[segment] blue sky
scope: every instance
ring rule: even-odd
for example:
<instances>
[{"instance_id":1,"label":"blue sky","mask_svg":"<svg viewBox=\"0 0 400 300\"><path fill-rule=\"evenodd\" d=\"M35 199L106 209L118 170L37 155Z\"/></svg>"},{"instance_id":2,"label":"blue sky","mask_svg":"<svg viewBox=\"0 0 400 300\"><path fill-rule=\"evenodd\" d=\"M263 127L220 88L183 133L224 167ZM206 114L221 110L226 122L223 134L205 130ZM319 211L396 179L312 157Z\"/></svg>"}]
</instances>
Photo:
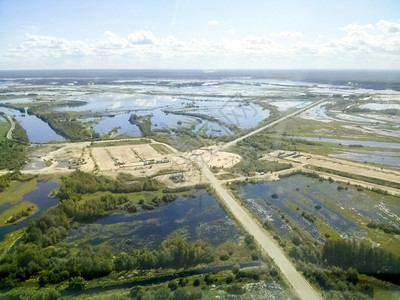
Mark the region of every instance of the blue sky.
<instances>
[{"instance_id":1,"label":"blue sky","mask_svg":"<svg viewBox=\"0 0 400 300\"><path fill-rule=\"evenodd\" d=\"M29 0L0 0L0 69L110 68L197 68L204 69L233 68L327 68L400 69L400 0L363 1L284 0L278 1L240 0L158 0L127 1L119 0L71 0L67 1Z\"/></svg>"}]
</instances>

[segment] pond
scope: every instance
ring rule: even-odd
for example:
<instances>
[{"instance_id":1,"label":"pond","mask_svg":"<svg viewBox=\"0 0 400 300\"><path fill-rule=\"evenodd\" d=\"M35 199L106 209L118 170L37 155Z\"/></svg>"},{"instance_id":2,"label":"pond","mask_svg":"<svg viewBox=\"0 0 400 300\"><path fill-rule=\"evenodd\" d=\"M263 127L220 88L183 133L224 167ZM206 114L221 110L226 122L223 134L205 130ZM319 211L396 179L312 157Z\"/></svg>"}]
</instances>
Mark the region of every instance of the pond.
<instances>
[{"instance_id":1,"label":"pond","mask_svg":"<svg viewBox=\"0 0 400 300\"><path fill-rule=\"evenodd\" d=\"M108 112L120 112L141 109L153 109L159 107L165 107L171 105L173 105L179 101L177 98L166 96L139 94L108 93L103 93L101 94L94 94L82 95L73 99L76 101L83 101L84 105L80 106L66 106L54 108L58 111L79 111Z\"/></svg>"},{"instance_id":2,"label":"pond","mask_svg":"<svg viewBox=\"0 0 400 300\"><path fill-rule=\"evenodd\" d=\"M329 138L307 137L297 137L297 138L306 140L308 141L321 142L336 143L344 145L359 145L367 147L383 148L392 149L400 149L400 143L381 142L371 141L353 140L335 139Z\"/></svg>"},{"instance_id":3,"label":"pond","mask_svg":"<svg viewBox=\"0 0 400 300\"><path fill-rule=\"evenodd\" d=\"M355 150L354 150L351 150L351 152L345 151L338 153L333 154L329 154L329 156L338 158L351 160L365 162L369 162L378 164L385 165L400 167L400 152L380 151Z\"/></svg>"},{"instance_id":4,"label":"pond","mask_svg":"<svg viewBox=\"0 0 400 300\"><path fill-rule=\"evenodd\" d=\"M152 129L160 128L167 129L175 128L180 127L187 127L191 124L193 123L197 123L197 122L196 118L180 115L170 113L166 113L161 109L156 109L152 112L151 123ZM181 122L181 125L178 125L178 122Z\"/></svg>"},{"instance_id":5,"label":"pond","mask_svg":"<svg viewBox=\"0 0 400 300\"><path fill-rule=\"evenodd\" d=\"M139 248L146 247L154 249L173 232L177 230L186 235L191 240L203 239L215 246L220 244L229 239L235 239L240 236L239 232L224 210L213 196L203 191L199 191L190 197L179 196L173 203L163 204L150 211L139 209L138 213L130 214L123 212L114 213L99 219L91 224L80 224L77 226L73 226L66 241L76 245L86 242L96 245L100 244L106 241L116 249L122 251L126 251L133 248Z\"/></svg>"},{"instance_id":6,"label":"pond","mask_svg":"<svg viewBox=\"0 0 400 300\"><path fill-rule=\"evenodd\" d=\"M161 128L168 129L172 128L185 127L189 127L196 123L194 128L194 132L200 132L202 131L208 135L220 136L229 135L233 134L231 130L225 126L219 124L211 121L203 120L200 118L182 115L171 113L166 113L161 109L156 109L152 114L151 120L152 124L152 129Z\"/></svg>"},{"instance_id":7,"label":"pond","mask_svg":"<svg viewBox=\"0 0 400 300\"><path fill-rule=\"evenodd\" d=\"M113 117L109 117L103 118L92 127L97 133L104 134L109 132L115 128L117 128L117 132L116 135L124 134L130 136L141 136L140 130L138 126L130 123L129 120L131 113L121 113L123 114L118 114Z\"/></svg>"},{"instance_id":8,"label":"pond","mask_svg":"<svg viewBox=\"0 0 400 300\"><path fill-rule=\"evenodd\" d=\"M247 104L240 101L235 101L228 99L214 99L211 101L199 101L195 102L196 108L190 109L185 109L186 113L187 112L202 114L208 115L214 117L223 122L227 124L235 125L241 128L249 128L257 126L259 123L270 116L270 111L261 107L257 104L251 103Z\"/></svg>"},{"instance_id":9,"label":"pond","mask_svg":"<svg viewBox=\"0 0 400 300\"><path fill-rule=\"evenodd\" d=\"M64 141L65 139L61 136L56 133L48 124L37 117L33 115L29 115L26 111L23 113L17 110L3 107L0 107L0 111L6 114L14 117L19 122L26 132L30 142L37 143L45 143L51 141Z\"/></svg>"},{"instance_id":10,"label":"pond","mask_svg":"<svg viewBox=\"0 0 400 300\"><path fill-rule=\"evenodd\" d=\"M230 129L225 126L218 124L217 123L205 120L201 120L201 122L200 123L196 125L194 130L196 133L199 132L203 132L207 134L207 135L220 136L226 136L233 135L233 133Z\"/></svg>"},{"instance_id":11,"label":"pond","mask_svg":"<svg viewBox=\"0 0 400 300\"><path fill-rule=\"evenodd\" d=\"M30 98L18 98L14 99L8 99L0 100L0 103L14 104L21 103L27 103L32 102L32 99Z\"/></svg>"},{"instance_id":12,"label":"pond","mask_svg":"<svg viewBox=\"0 0 400 300\"><path fill-rule=\"evenodd\" d=\"M359 212L369 217L374 217L378 215L370 209L370 203L366 204L364 193L351 189L344 191L337 191L337 183L331 183L327 181L321 182L317 179L310 178L302 175L294 175L277 181L271 182L252 183L241 185L240 190L249 206L251 210L263 220L270 220L277 229L279 233L284 234L288 233L290 229L281 219L281 212L286 216L293 220L299 227L309 232L312 237L320 241L324 240L315 224L307 220L301 215L303 211L310 213L344 236L357 237L364 237L365 233L355 223L348 219L339 212L329 206L329 202L341 206L345 206L353 210L355 201L360 201ZM276 193L279 197L271 197Z\"/></svg>"},{"instance_id":13,"label":"pond","mask_svg":"<svg viewBox=\"0 0 400 300\"><path fill-rule=\"evenodd\" d=\"M32 159L24 166L23 170L38 170L43 169L47 167L46 162L42 160L38 160Z\"/></svg>"},{"instance_id":14,"label":"pond","mask_svg":"<svg viewBox=\"0 0 400 300\"><path fill-rule=\"evenodd\" d=\"M287 100L285 101L275 101L268 103L270 104L276 107L277 107L278 111L283 112L289 109L294 108L301 109L312 103L310 101L302 100Z\"/></svg>"},{"instance_id":15,"label":"pond","mask_svg":"<svg viewBox=\"0 0 400 300\"><path fill-rule=\"evenodd\" d=\"M322 103L315 106L307 110L299 115L301 118L323 122L328 122L335 121L335 119L331 117L326 114L327 111L326 106L329 102L327 103Z\"/></svg>"},{"instance_id":16,"label":"pond","mask_svg":"<svg viewBox=\"0 0 400 300\"><path fill-rule=\"evenodd\" d=\"M37 186L35 190L25 194L23 197L22 201L30 202L37 205L39 211L20 222L15 223L10 225L0 226L0 241L4 240L5 235L9 233L19 229L27 226L32 221L40 217L41 214L53 206L59 203L59 199L49 196L50 192L59 186L58 183L51 181L45 182L37 182ZM5 209L10 208L19 203L19 202L14 204L8 205L4 208L5 203L0 207Z\"/></svg>"}]
</instances>

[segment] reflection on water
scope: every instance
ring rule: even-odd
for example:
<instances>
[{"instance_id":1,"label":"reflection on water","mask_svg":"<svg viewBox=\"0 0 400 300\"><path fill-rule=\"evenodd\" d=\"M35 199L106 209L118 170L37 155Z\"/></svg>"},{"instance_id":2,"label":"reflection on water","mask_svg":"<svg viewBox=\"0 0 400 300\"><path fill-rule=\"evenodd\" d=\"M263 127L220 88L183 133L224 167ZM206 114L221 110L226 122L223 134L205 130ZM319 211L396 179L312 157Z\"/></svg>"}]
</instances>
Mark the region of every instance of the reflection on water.
<instances>
[{"instance_id":1,"label":"reflection on water","mask_svg":"<svg viewBox=\"0 0 400 300\"><path fill-rule=\"evenodd\" d=\"M26 132L30 142L39 143L45 143L51 141L64 141L65 139L61 136L56 133L53 129L51 129L49 125L37 117L33 115L29 115L25 110L24 114L17 110L3 107L0 107L0 111L6 114L14 117L19 122Z\"/></svg>"},{"instance_id":2,"label":"reflection on water","mask_svg":"<svg viewBox=\"0 0 400 300\"><path fill-rule=\"evenodd\" d=\"M175 128L182 126L187 126L193 123L197 122L195 118L187 116L173 114L169 113L165 113L162 109L155 109L152 113L151 121L152 125L152 129L158 128L162 128L166 129Z\"/></svg>"},{"instance_id":3,"label":"reflection on water","mask_svg":"<svg viewBox=\"0 0 400 300\"><path fill-rule=\"evenodd\" d=\"M353 150L349 152L344 151L340 153L330 154L329 156L343 159L356 160L354 161L368 162L385 165L394 166L400 167L400 152L378 151L357 150Z\"/></svg>"},{"instance_id":4,"label":"reflection on water","mask_svg":"<svg viewBox=\"0 0 400 300\"><path fill-rule=\"evenodd\" d=\"M24 166L23 170L38 170L46 168L47 166L45 161L37 160L31 160Z\"/></svg>"},{"instance_id":5,"label":"reflection on water","mask_svg":"<svg viewBox=\"0 0 400 300\"><path fill-rule=\"evenodd\" d=\"M169 96L138 94L101 93L103 94L95 94L83 95L76 98L74 100L87 102L85 105L72 107L68 106L58 107L54 110L61 111L79 111L108 112L120 112L141 109L154 109L154 108L173 105L180 100Z\"/></svg>"},{"instance_id":6,"label":"reflection on water","mask_svg":"<svg viewBox=\"0 0 400 300\"><path fill-rule=\"evenodd\" d=\"M18 98L14 99L8 99L0 100L0 103L14 104L21 103L27 103L32 102L32 99L28 98Z\"/></svg>"},{"instance_id":7,"label":"reflection on water","mask_svg":"<svg viewBox=\"0 0 400 300\"><path fill-rule=\"evenodd\" d=\"M283 112L289 109L294 108L298 109L303 108L312 103L310 101L302 100L289 100L287 101L277 101L269 102L269 104L270 104L277 107L277 109L281 112Z\"/></svg>"},{"instance_id":8,"label":"reflection on water","mask_svg":"<svg viewBox=\"0 0 400 300\"><path fill-rule=\"evenodd\" d=\"M124 244L126 248L137 248L146 247L155 248L174 231L178 230L187 235L192 240L202 239L207 241L214 245L218 245L224 242L228 239L236 239L239 235L237 229L214 197L204 192L198 192L192 197L180 197L174 202L167 204L163 204L150 211L139 210L137 214L130 214L123 212L111 214L102 218L91 224L84 224L70 230L69 236L66 242L73 242L85 238L93 245L99 244L108 240L111 245ZM128 245L125 241L129 241Z\"/></svg>"},{"instance_id":9,"label":"reflection on water","mask_svg":"<svg viewBox=\"0 0 400 300\"><path fill-rule=\"evenodd\" d=\"M337 191L337 184L328 182L320 182L316 179L309 178L301 175L295 175L273 182L268 182L245 184L240 187L243 194L250 207L262 220L271 220L281 234L289 231L287 226L280 220L281 216L277 211L281 211L286 216L295 221L299 227L309 232L311 236L320 241L324 239L321 235L316 225L308 221L301 215L303 211L313 214L316 218L320 219L336 231L344 235L359 237L365 236L365 234L356 224L345 217L340 213L325 204L331 202L335 203L341 206L353 207L353 203L357 201L363 202L366 197L364 193L351 189L344 191ZM360 213L366 212L360 208ZM278 197L271 197L276 193Z\"/></svg>"},{"instance_id":10,"label":"reflection on water","mask_svg":"<svg viewBox=\"0 0 400 300\"><path fill-rule=\"evenodd\" d=\"M328 138L306 137L298 137L298 138L310 141L321 142L336 143L344 145L359 145L367 147L385 148L394 149L400 149L400 143L380 142L370 141L352 140L336 139Z\"/></svg>"},{"instance_id":11,"label":"reflection on water","mask_svg":"<svg viewBox=\"0 0 400 300\"><path fill-rule=\"evenodd\" d=\"M49 197L49 193L53 190L59 186L58 183L51 181L45 182L37 182L37 187L35 190L25 194L22 201L30 202L38 206L39 211L20 222L13 224L0 227L0 242L4 239L5 235L11 232L16 230L27 226L32 221L40 217L41 214L51 207L59 203L59 199L51 197ZM10 208L19 203L19 202L9 206L4 209ZM3 208L4 203L1 207Z\"/></svg>"},{"instance_id":12,"label":"reflection on water","mask_svg":"<svg viewBox=\"0 0 400 300\"><path fill-rule=\"evenodd\" d=\"M233 133L230 129L225 126L210 121L202 120L201 123L197 124L194 131L197 132L203 132L208 135L219 136L233 135Z\"/></svg>"},{"instance_id":13,"label":"reflection on water","mask_svg":"<svg viewBox=\"0 0 400 300\"><path fill-rule=\"evenodd\" d=\"M131 115L130 113L121 113L123 114L118 114L113 117L108 117L101 119L98 123L93 126L95 132L102 134L107 133L116 128L118 129L116 135L123 134L130 136L141 136L140 129L136 125L129 123L129 119Z\"/></svg>"}]
</instances>

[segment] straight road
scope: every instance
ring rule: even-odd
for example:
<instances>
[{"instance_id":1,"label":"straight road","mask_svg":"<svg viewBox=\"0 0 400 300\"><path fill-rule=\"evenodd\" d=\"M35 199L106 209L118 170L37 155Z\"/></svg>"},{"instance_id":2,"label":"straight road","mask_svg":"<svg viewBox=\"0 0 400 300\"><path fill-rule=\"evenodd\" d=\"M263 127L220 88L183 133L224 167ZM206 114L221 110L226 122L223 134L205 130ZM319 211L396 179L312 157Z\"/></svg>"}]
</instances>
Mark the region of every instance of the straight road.
<instances>
[{"instance_id":1,"label":"straight road","mask_svg":"<svg viewBox=\"0 0 400 300\"><path fill-rule=\"evenodd\" d=\"M264 126L253 131L234 140L225 144L220 147L220 150L224 150L244 139L260 132L281 122L285 120L301 113L325 101L325 99L318 101L311 104L288 115L283 117Z\"/></svg>"},{"instance_id":2,"label":"straight road","mask_svg":"<svg viewBox=\"0 0 400 300\"><path fill-rule=\"evenodd\" d=\"M201 159L197 159L202 173L208 180L214 188L216 192L235 218L244 228L248 233L252 235L259 244L264 252L271 257L286 279L300 299L307 300L321 299L322 297L296 269L288 259L283 251L252 217L250 213L241 206L237 202L220 183L208 167L202 156ZM270 123L247 134L232 141L218 147L218 150L224 150L244 139L258 133L283 121L299 114L325 101L325 99L322 99L277 120Z\"/></svg>"},{"instance_id":3,"label":"straight road","mask_svg":"<svg viewBox=\"0 0 400 300\"><path fill-rule=\"evenodd\" d=\"M7 116L6 116L9 121L11 125L11 126L7 134L7 139L12 139L12 132L13 132L15 128L15 124L12 118L13 117Z\"/></svg>"},{"instance_id":4,"label":"straight road","mask_svg":"<svg viewBox=\"0 0 400 300\"><path fill-rule=\"evenodd\" d=\"M249 213L242 207L238 203L227 191L215 177L204 161L200 163L200 167L204 176L208 179L223 202L237 220L245 229L249 234L253 235L255 239L259 244L264 252L268 254L273 260L300 299L308 300L321 299L321 297L312 287L308 282L295 268L285 255L283 251L265 231L254 220Z\"/></svg>"}]
</instances>

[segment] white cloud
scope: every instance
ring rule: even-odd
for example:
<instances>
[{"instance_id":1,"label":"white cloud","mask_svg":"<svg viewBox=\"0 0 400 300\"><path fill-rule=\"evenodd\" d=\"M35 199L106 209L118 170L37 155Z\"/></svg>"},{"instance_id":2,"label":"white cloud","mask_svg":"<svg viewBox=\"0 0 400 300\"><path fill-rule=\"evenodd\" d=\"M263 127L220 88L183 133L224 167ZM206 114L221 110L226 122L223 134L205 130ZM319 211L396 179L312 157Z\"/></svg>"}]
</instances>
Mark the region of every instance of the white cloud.
<instances>
[{"instance_id":1,"label":"white cloud","mask_svg":"<svg viewBox=\"0 0 400 300\"><path fill-rule=\"evenodd\" d=\"M72 40L56 37L30 34L26 34L25 40L17 47L9 50L6 54L0 55L0 68L64 68L68 67L83 68L120 68L156 68L160 67L173 68L187 67L196 68L210 67L215 68L231 68L244 67L248 68L291 67L319 67L342 68L348 67L375 68L400 68L400 40L398 32L400 28L400 23L390 22L382 20L373 25L369 24L365 25L349 24L341 29L342 36L332 40L327 36L312 42L302 39L302 34L298 32L286 32L272 33L268 35L251 35L241 38L236 38L232 35L228 35L225 39L213 41L205 39L180 40L173 36L157 37L150 31L142 30L134 32L126 36L122 36L110 31L106 31L103 38L96 40ZM232 29L228 32L232 34L236 32ZM366 65L364 61L368 61L372 65Z\"/></svg>"},{"instance_id":2,"label":"white cloud","mask_svg":"<svg viewBox=\"0 0 400 300\"><path fill-rule=\"evenodd\" d=\"M280 38L278 37L293 38L299 38L303 37L303 34L300 32L279 32L275 33L270 33L269 36L271 37L275 37Z\"/></svg>"},{"instance_id":3,"label":"white cloud","mask_svg":"<svg viewBox=\"0 0 400 300\"><path fill-rule=\"evenodd\" d=\"M236 32L237 31L233 29L229 29L228 33L229 32L231 34L235 34Z\"/></svg>"},{"instance_id":4,"label":"white cloud","mask_svg":"<svg viewBox=\"0 0 400 300\"><path fill-rule=\"evenodd\" d=\"M150 31L146 31L142 30L133 33L129 35L128 40L133 44L153 44L155 43L155 39L152 32Z\"/></svg>"},{"instance_id":5,"label":"white cloud","mask_svg":"<svg viewBox=\"0 0 400 300\"><path fill-rule=\"evenodd\" d=\"M388 33L399 33L400 31L400 23L393 22L389 22L382 20L381 20L377 23L377 27L381 30Z\"/></svg>"},{"instance_id":6,"label":"white cloud","mask_svg":"<svg viewBox=\"0 0 400 300\"><path fill-rule=\"evenodd\" d=\"M370 24L362 25L353 24L349 24L341 28L338 28L343 31L347 31L351 32L356 31L363 31L374 30L374 26Z\"/></svg>"},{"instance_id":7,"label":"white cloud","mask_svg":"<svg viewBox=\"0 0 400 300\"><path fill-rule=\"evenodd\" d=\"M216 25L220 24L219 23L218 21L214 20L210 20L209 22L208 20L208 25L213 25L211 26Z\"/></svg>"}]
</instances>

